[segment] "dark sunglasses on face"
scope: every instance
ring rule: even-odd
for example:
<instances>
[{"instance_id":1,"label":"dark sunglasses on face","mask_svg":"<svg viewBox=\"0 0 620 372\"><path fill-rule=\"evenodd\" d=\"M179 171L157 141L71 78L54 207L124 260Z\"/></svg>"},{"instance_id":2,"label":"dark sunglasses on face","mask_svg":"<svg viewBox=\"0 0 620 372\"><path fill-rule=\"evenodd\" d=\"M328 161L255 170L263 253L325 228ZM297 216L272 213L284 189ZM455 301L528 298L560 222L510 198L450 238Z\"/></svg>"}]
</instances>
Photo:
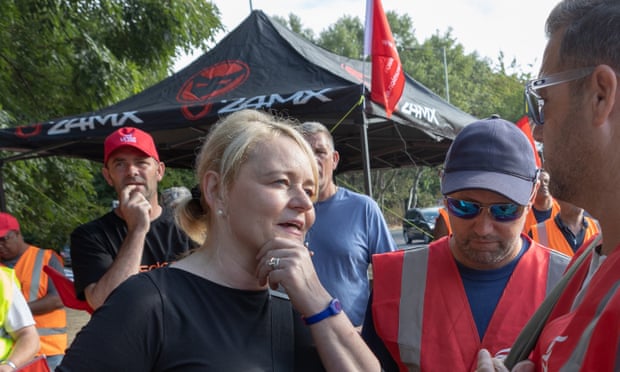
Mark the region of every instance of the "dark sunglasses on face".
<instances>
[{"instance_id":1,"label":"dark sunglasses on face","mask_svg":"<svg viewBox=\"0 0 620 372\"><path fill-rule=\"evenodd\" d=\"M449 197L445 197L447 208L452 215L464 219L473 219L481 213L483 209L488 209L493 219L499 222L508 222L513 221L521 217L525 208L524 206L512 203L507 203L491 204L485 206L479 203L456 199Z\"/></svg>"}]
</instances>

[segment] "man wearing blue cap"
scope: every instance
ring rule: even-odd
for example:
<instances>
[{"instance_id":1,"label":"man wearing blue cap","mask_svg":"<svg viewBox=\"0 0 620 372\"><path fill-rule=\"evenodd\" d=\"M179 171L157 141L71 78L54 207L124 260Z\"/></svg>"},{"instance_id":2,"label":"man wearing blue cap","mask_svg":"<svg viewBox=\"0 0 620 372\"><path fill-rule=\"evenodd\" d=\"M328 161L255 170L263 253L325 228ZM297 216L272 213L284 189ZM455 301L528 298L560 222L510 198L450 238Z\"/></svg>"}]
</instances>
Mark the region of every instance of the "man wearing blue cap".
<instances>
[{"instance_id":1,"label":"man wearing blue cap","mask_svg":"<svg viewBox=\"0 0 620 372\"><path fill-rule=\"evenodd\" d=\"M465 127L456 137L447 154L441 184L445 207L448 211L452 233L424 247L373 256L374 287L362 333L386 371L410 370L432 371L443 365L449 365L451 370L466 371L475 370L478 349L485 347L497 356L506 355L521 328L562 274L568 262L568 257L539 245L522 232L526 214L531 206L538 183L538 174L533 151L528 139L514 124L497 118L475 122Z\"/></svg>"}]
</instances>

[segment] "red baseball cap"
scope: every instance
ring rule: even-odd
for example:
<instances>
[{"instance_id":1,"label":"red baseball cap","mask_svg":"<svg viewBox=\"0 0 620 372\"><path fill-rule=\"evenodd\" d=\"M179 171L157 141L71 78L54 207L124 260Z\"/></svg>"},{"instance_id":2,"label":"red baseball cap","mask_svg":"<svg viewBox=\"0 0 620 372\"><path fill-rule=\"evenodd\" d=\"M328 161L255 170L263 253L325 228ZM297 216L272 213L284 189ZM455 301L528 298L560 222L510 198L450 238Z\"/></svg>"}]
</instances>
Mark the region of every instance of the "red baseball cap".
<instances>
[{"instance_id":1,"label":"red baseball cap","mask_svg":"<svg viewBox=\"0 0 620 372\"><path fill-rule=\"evenodd\" d=\"M7 213L0 212L0 237L5 237L9 231L19 231L20 227L18 222L16 218L11 215Z\"/></svg>"},{"instance_id":2,"label":"red baseball cap","mask_svg":"<svg viewBox=\"0 0 620 372\"><path fill-rule=\"evenodd\" d=\"M106 164L111 154L121 147L126 146L135 148L158 161L160 160L152 137L147 133L139 129L132 127L122 127L109 135L105 140L104 145L104 164Z\"/></svg>"}]
</instances>

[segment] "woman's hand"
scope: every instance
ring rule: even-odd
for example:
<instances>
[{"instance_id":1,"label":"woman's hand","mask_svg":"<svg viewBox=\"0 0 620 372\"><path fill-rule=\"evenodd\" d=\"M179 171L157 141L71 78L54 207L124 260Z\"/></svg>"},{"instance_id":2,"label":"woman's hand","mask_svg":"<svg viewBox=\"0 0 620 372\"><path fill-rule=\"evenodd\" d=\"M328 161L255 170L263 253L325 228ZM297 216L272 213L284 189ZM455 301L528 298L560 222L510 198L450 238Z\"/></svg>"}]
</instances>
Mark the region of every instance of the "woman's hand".
<instances>
[{"instance_id":1,"label":"woman's hand","mask_svg":"<svg viewBox=\"0 0 620 372\"><path fill-rule=\"evenodd\" d=\"M321 311L325 308L331 299L330 295L321 284L316 273L311 257L311 253L301 241L279 237L275 237L267 242L260 250L257 256L258 263L256 273L261 285L268 284L273 289L277 289L281 285L286 291L294 308L304 315L311 315Z\"/></svg>"}]
</instances>

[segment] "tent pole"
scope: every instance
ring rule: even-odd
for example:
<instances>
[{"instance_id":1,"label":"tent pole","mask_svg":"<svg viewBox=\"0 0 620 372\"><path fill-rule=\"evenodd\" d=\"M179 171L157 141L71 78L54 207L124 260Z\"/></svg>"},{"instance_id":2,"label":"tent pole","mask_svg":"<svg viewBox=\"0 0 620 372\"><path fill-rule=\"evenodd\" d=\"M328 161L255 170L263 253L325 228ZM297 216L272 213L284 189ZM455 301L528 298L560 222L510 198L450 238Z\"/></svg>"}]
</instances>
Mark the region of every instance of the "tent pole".
<instances>
[{"instance_id":1,"label":"tent pole","mask_svg":"<svg viewBox=\"0 0 620 372\"><path fill-rule=\"evenodd\" d=\"M364 96L362 108L362 118L361 141L361 146L363 154L363 169L364 179L365 191L368 196L372 198L373 197L371 177L370 168L370 161L368 143L368 122L366 114L366 101Z\"/></svg>"}]
</instances>

